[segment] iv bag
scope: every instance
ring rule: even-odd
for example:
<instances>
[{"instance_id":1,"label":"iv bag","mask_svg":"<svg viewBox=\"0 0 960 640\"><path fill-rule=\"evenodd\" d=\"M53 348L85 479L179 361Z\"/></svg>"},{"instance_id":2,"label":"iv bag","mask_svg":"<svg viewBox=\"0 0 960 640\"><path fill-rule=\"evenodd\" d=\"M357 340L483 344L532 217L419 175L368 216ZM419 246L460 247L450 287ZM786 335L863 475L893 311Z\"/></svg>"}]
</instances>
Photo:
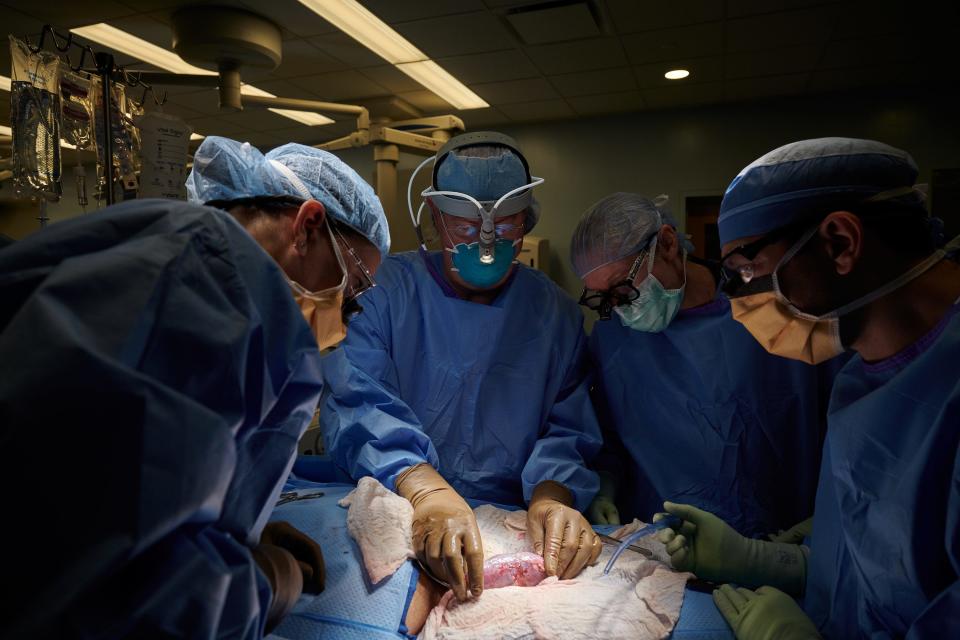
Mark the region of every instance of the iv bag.
<instances>
[{"instance_id":1,"label":"iv bag","mask_svg":"<svg viewBox=\"0 0 960 640\"><path fill-rule=\"evenodd\" d=\"M60 61L54 54L43 51L34 54L22 40L9 36L12 62L11 77L11 125L13 136L13 179L18 195L39 197L47 200L58 201L61 193L61 165L60 144L61 112L59 92Z\"/></svg>"},{"instance_id":2,"label":"iv bag","mask_svg":"<svg viewBox=\"0 0 960 640\"><path fill-rule=\"evenodd\" d=\"M69 70L62 70L60 80L61 105L62 109L62 136L65 141L76 146L78 150L94 149L93 125L94 110L93 99L93 92L94 84L89 75L82 73L76 73Z\"/></svg>"}]
</instances>

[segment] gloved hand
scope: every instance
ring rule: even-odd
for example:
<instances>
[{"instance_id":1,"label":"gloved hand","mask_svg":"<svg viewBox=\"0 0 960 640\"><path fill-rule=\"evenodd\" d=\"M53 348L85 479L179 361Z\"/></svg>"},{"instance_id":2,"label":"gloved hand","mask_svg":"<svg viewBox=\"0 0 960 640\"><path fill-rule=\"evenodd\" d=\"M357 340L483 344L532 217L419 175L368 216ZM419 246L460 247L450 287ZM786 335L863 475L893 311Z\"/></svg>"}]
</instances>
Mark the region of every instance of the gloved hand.
<instances>
[{"instance_id":1,"label":"gloved hand","mask_svg":"<svg viewBox=\"0 0 960 640\"><path fill-rule=\"evenodd\" d=\"M590 522L595 525L621 525L619 513L615 504L616 484L612 475L606 472L599 472L600 490L588 508L587 513Z\"/></svg>"},{"instance_id":2,"label":"gloved hand","mask_svg":"<svg viewBox=\"0 0 960 640\"><path fill-rule=\"evenodd\" d=\"M756 592L743 588L735 589L729 585L724 585L713 592L713 598L719 610L730 626L738 640L802 640L817 639L821 637L813 623L790 596L781 591L769 586L760 587Z\"/></svg>"},{"instance_id":3,"label":"gloved hand","mask_svg":"<svg viewBox=\"0 0 960 640\"><path fill-rule=\"evenodd\" d=\"M435 577L448 583L459 601L467 601L468 593L477 598L483 592L483 554L480 534L472 509L430 464L422 463L407 469L396 478L397 493L408 500L414 508L413 537L414 548L418 558Z\"/></svg>"},{"instance_id":4,"label":"gloved hand","mask_svg":"<svg viewBox=\"0 0 960 640\"><path fill-rule=\"evenodd\" d=\"M548 576L557 575L563 579L574 578L586 565L595 563L601 551L601 542L583 515L571 506L573 502L571 492L561 484L553 481L544 481L537 485L532 495L527 513L527 535L537 553L543 555L545 572Z\"/></svg>"},{"instance_id":5,"label":"gloved hand","mask_svg":"<svg viewBox=\"0 0 960 640\"><path fill-rule=\"evenodd\" d=\"M803 595L806 577L806 551L802 546L749 539L739 534L717 516L689 505L664 502L666 512L679 516L683 520L678 531L666 528L658 534L658 539L665 544L673 566L680 570L693 572L699 578L719 582L730 582L749 587L770 585L797 596ZM658 514L653 517L655 522L664 516Z\"/></svg>"},{"instance_id":6,"label":"gloved hand","mask_svg":"<svg viewBox=\"0 0 960 640\"><path fill-rule=\"evenodd\" d=\"M779 542L793 544L802 544L803 540L812 534L813 522L813 518L809 518L793 526L786 530L780 530L778 534L769 534L769 539L774 542Z\"/></svg>"},{"instance_id":7,"label":"gloved hand","mask_svg":"<svg viewBox=\"0 0 960 640\"><path fill-rule=\"evenodd\" d=\"M265 526L259 543L274 546L284 549L293 555L302 573L303 579L303 590L312 593L319 593L323 591L325 586L325 564L321 549L314 540L287 522L270 522Z\"/></svg>"},{"instance_id":8,"label":"gloved hand","mask_svg":"<svg viewBox=\"0 0 960 640\"><path fill-rule=\"evenodd\" d=\"M252 556L267 579L272 593L272 599L267 615L266 630L268 634L291 610L302 592L303 582L303 575L294 556L288 551L280 547L268 544L260 544L252 550Z\"/></svg>"}]
</instances>

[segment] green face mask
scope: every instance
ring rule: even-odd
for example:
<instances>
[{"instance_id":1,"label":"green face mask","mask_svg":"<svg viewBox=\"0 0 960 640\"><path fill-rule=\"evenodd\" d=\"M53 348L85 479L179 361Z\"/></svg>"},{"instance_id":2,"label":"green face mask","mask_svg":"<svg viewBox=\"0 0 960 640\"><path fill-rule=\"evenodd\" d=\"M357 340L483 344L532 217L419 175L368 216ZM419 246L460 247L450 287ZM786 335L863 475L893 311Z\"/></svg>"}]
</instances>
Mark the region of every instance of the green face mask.
<instances>
[{"instance_id":1,"label":"green face mask","mask_svg":"<svg viewBox=\"0 0 960 640\"><path fill-rule=\"evenodd\" d=\"M628 304L615 307L614 311L619 315L624 325L635 330L655 333L663 331L672 321L679 311L684 295L686 280L686 254L683 255L684 265L684 284L678 289L667 290L652 273L657 239L655 239L650 253L648 265L648 274L637 288L639 296Z\"/></svg>"}]
</instances>

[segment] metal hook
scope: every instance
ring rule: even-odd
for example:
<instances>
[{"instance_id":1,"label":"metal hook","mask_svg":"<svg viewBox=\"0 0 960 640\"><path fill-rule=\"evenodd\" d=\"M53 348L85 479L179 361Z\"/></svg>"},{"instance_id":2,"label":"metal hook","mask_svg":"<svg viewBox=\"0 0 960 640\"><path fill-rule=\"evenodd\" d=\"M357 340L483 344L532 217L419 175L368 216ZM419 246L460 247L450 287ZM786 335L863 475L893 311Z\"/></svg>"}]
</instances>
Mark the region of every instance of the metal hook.
<instances>
[{"instance_id":1,"label":"metal hook","mask_svg":"<svg viewBox=\"0 0 960 640\"><path fill-rule=\"evenodd\" d=\"M138 108L143 108L146 101L148 91L149 92L153 93L151 88L145 84L141 83L144 88L140 101L137 103L135 103Z\"/></svg>"},{"instance_id":2,"label":"metal hook","mask_svg":"<svg viewBox=\"0 0 960 640\"><path fill-rule=\"evenodd\" d=\"M166 90L163 91L162 95L159 99L155 90L151 93L153 93L154 99L156 106L162 106L166 104L168 95Z\"/></svg>"}]
</instances>

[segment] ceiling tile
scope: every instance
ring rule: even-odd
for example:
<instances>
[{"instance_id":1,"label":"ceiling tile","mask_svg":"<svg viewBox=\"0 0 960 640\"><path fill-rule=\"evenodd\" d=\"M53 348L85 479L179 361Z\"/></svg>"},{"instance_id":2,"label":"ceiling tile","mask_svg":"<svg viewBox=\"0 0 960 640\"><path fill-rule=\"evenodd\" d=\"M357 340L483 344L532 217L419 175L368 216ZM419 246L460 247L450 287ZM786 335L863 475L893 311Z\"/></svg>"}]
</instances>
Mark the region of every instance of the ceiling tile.
<instances>
[{"instance_id":1,"label":"ceiling tile","mask_svg":"<svg viewBox=\"0 0 960 640\"><path fill-rule=\"evenodd\" d=\"M504 26L488 11L478 12L413 21L395 25L396 30L418 48L432 58L444 57L499 50L514 47L515 43Z\"/></svg>"},{"instance_id":2,"label":"ceiling tile","mask_svg":"<svg viewBox=\"0 0 960 640\"><path fill-rule=\"evenodd\" d=\"M574 112L564 100L548 100L544 101L512 104L500 106L500 110L513 121L539 121L565 118L575 116Z\"/></svg>"},{"instance_id":3,"label":"ceiling tile","mask_svg":"<svg viewBox=\"0 0 960 640\"><path fill-rule=\"evenodd\" d=\"M339 32L310 37L308 41L317 48L352 68L383 65L385 61L365 47L344 33Z\"/></svg>"},{"instance_id":4,"label":"ceiling tile","mask_svg":"<svg viewBox=\"0 0 960 640\"><path fill-rule=\"evenodd\" d=\"M706 23L684 27L673 28L625 36L621 38L631 63L638 64L715 55L721 53L723 44L722 23Z\"/></svg>"},{"instance_id":5,"label":"ceiling tile","mask_svg":"<svg viewBox=\"0 0 960 640\"><path fill-rule=\"evenodd\" d=\"M65 31L71 28L102 22L111 22L118 18L135 14L136 10L119 3L108 0L98 0L94 2L31 2L24 0L9 9L4 8L4 27L7 27L6 13L11 10L16 10L35 19L43 24L54 24L58 30Z\"/></svg>"},{"instance_id":6,"label":"ceiling tile","mask_svg":"<svg viewBox=\"0 0 960 640\"><path fill-rule=\"evenodd\" d=\"M295 121L265 109L259 108L246 108L242 113L236 114L230 114L234 116L233 122L240 124L247 131L271 131L287 127L294 123Z\"/></svg>"},{"instance_id":7,"label":"ceiling tile","mask_svg":"<svg viewBox=\"0 0 960 640\"><path fill-rule=\"evenodd\" d=\"M563 97L588 95L620 93L637 89L637 83L629 67L617 68L550 76L549 80Z\"/></svg>"},{"instance_id":8,"label":"ceiling tile","mask_svg":"<svg viewBox=\"0 0 960 640\"><path fill-rule=\"evenodd\" d=\"M644 106L644 101L639 91L574 97L567 100L578 114L586 116L606 113L629 112L642 110Z\"/></svg>"},{"instance_id":9,"label":"ceiling tile","mask_svg":"<svg viewBox=\"0 0 960 640\"><path fill-rule=\"evenodd\" d=\"M825 42L833 29L837 19L837 9L835 4L821 7L776 13L726 21L726 52L770 49L791 45Z\"/></svg>"},{"instance_id":10,"label":"ceiling tile","mask_svg":"<svg viewBox=\"0 0 960 640\"><path fill-rule=\"evenodd\" d=\"M911 3L900 0L848 0L839 7L834 37L839 38L852 38L885 35L887 34L922 29L918 22L932 23L930 14L926 12L918 13Z\"/></svg>"},{"instance_id":11,"label":"ceiling tile","mask_svg":"<svg viewBox=\"0 0 960 640\"><path fill-rule=\"evenodd\" d=\"M656 63L638 66L633 69L641 89L681 86L706 82L714 82L723 80L723 65L720 57L682 60L668 64L664 63ZM686 69L691 73L687 78L679 80L668 80L663 74L673 69Z\"/></svg>"},{"instance_id":12,"label":"ceiling tile","mask_svg":"<svg viewBox=\"0 0 960 640\"><path fill-rule=\"evenodd\" d=\"M255 13L261 14L278 25L284 30L301 37L338 32L337 28L296 0L275 0L268 2L261 0L246 0L245 5Z\"/></svg>"},{"instance_id":13,"label":"ceiling tile","mask_svg":"<svg viewBox=\"0 0 960 640\"><path fill-rule=\"evenodd\" d=\"M168 100L163 106L163 112L185 120L193 118L204 117L205 113L174 103Z\"/></svg>"},{"instance_id":14,"label":"ceiling tile","mask_svg":"<svg viewBox=\"0 0 960 640\"><path fill-rule=\"evenodd\" d=\"M171 103L186 107L197 112L209 115L213 115L219 112L219 103L218 94L216 89L207 89L199 91L194 91L187 93L170 94L167 100Z\"/></svg>"},{"instance_id":15,"label":"ceiling tile","mask_svg":"<svg viewBox=\"0 0 960 640\"><path fill-rule=\"evenodd\" d=\"M509 80L539 76L539 72L527 57L519 50L510 49L496 52L476 54L438 59L436 62L462 82L468 84Z\"/></svg>"},{"instance_id":16,"label":"ceiling tile","mask_svg":"<svg viewBox=\"0 0 960 640\"><path fill-rule=\"evenodd\" d=\"M155 11L159 9L168 9L183 4L182 0L120 0L120 3L139 12L146 12Z\"/></svg>"},{"instance_id":17,"label":"ceiling tile","mask_svg":"<svg viewBox=\"0 0 960 640\"><path fill-rule=\"evenodd\" d=\"M486 101L496 106L511 103L553 99L560 96L545 79L541 78L528 79L473 85L471 88Z\"/></svg>"},{"instance_id":18,"label":"ceiling tile","mask_svg":"<svg viewBox=\"0 0 960 640\"><path fill-rule=\"evenodd\" d=\"M756 78L746 78L734 80L728 80L724 85L724 96L727 101L745 101L777 96L794 95L804 93L810 73L798 73Z\"/></svg>"},{"instance_id":19,"label":"ceiling tile","mask_svg":"<svg viewBox=\"0 0 960 640\"><path fill-rule=\"evenodd\" d=\"M390 93L387 89L354 70L350 70L295 78L288 81L316 95L321 99L331 101L386 95Z\"/></svg>"},{"instance_id":20,"label":"ceiling tile","mask_svg":"<svg viewBox=\"0 0 960 640\"><path fill-rule=\"evenodd\" d=\"M468 129L474 130L478 128L484 128L509 123L509 118L494 106L482 109L477 109L457 112L457 114L464 122Z\"/></svg>"},{"instance_id":21,"label":"ceiling tile","mask_svg":"<svg viewBox=\"0 0 960 640\"><path fill-rule=\"evenodd\" d=\"M262 69L242 68L242 76L245 81L254 82L264 78L289 78L341 70L348 68L344 63L323 52L305 40L287 40L282 43L282 61L276 69Z\"/></svg>"},{"instance_id":22,"label":"ceiling tile","mask_svg":"<svg viewBox=\"0 0 960 640\"><path fill-rule=\"evenodd\" d=\"M320 100L321 96L310 90L302 86L295 84L289 80L275 79L258 80L254 85L256 87L280 97L309 100Z\"/></svg>"},{"instance_id":23,"label":"ceiling tile","mask_svg":"<svg viewBox=\"0 0 960 640\"><path fill-rule=\"evenodd\" d=\"M836 0L726 0L726 12L727 18L731 18L789 10L824 4L838 1Z\"/></svg>"},{"instance_id":24,"label":"ceiling tile","mask_svg":"<svg viewBox=\"0 0 960 640\"><path fill-rule=\"evenodd\" d=\"M401 2L394 0L362 0L362 4L379 18L390 24L453 14L485 10L482 0L405 0Z\"/></svg>"},{"instance_id":25,"label":"ceiling tile","mask_svg":"<svg viewBox=\"0 0 960 640\"><path fill-rule=\"evenodd\" d=\"M453 110L451 105L435 94L424 89L419 91L405 92L398 96L405 100L418 109L419 109L426 115L434 115L448 113Z\"/></svg>"},{"instance_id":26,"label":"ceiling tile","mask_svg":"<svg viewBox=\"0 0 960 640\"><path fill-rule=\"evenodd\" d=\"M404 92L415 91L423 89L420 84L392 65L384 65L377 67L370 67L362 69L360 73L366 77L387 89L390 93L397 94Z\"/></svg>"},{"instance_id":27,"label":"ceiling tile","mask_svg":"<svg viewBox=\"0 0 960 640\"><path fill-rule=\"evenodd\" d=\"M169 51L173 51L172 42L172 32L169 26L154 19L148 15L136 15L110 20L110 25L127 32L135 36Z\"/></svg>"},{"instance_id":28,"label":"ceiling tile","mask_svg":"<svg viewBox=\"0 0 960 640\"><path fill-rule=\"evenodd\" d=\"M709 83L669 86L643 90L642 94L647 107L653 109L710 104L720 102L723 97L723 83L719 82Z\"/></svg>"},{"instance_id":29,"label":"ceiling tile","mask_svg":"<svg viewBox=\"0 0 960 640\"><path fill-rule=\"evenodd\" d=\"M192 118L187 121L194 130L208 136L213 135L235 138L243 136L244 132L248 130L245 126L221 115L198 118Z\"/></svg>"},{"instance_id":30,"label":"ceiling tile","mask_svg":"<svg viewBox=\"0 0 960 640\"><path fill-rule=\"evenodd\" d=\"M725 64L726 78L731 79L808 71L816 67L822 49L822 45L803 45L792 47L787 47L771 50L735 53L725 56Z\"/></svg>"},{"instance_id":31,"label":"ceiling tile","mask_svg":"<svg viewBox=\"0 0 960 640\"><path fill-rule=\"evenodd\" d=\"M858 66L869 66L891 62L903 62L913 60L919 57L921 53L914 44L909 42L905 37L897 35L888 35L879 37L855 40L847 40L827 43L820 61L819 68L838 68Z\"/></svg>"},{"instance_id":32,"label":"ceiling tile","mask_svg":"<svg viewBox=\"0 0 960 640\"><path fill-rule=\"evenodd\" d=\"M597 37L601 35L600 27L592 10L584 1L569 4L549 5L526 11L510 12L504 17L525 44L543 44Z\"/></svg>"},{"instance_id":33,"label":"ceiling tile","mask_svg":"<svg viewBox=\"0 0 960 640\"><path fill-rule=\"evenodd\" d=\"M635 0L607 0L616 31L621 34L658 29L719 20L723 18L723 3L716 0L674 0L670 2L639 2Z\"/></svg>"},{"instance_id":34,"label":"ceiling tile","mask_svg":"<svg viewBox=\"0 0 960 640\"><path fill-rule=\"evenodd\" d=\"M626 58L617 38L600 38L574 42L526 47L526 51L536 65L543 73L551 75L596 69L625 66Z\"/></svg>"},{"instance_id":35,"label":"ceiling tile","mask_svg":"<svg viewBox=\"0 0 960 640\"><path fill-rule=\"evenodd\" d=\"M808 92L833 92L873 86L909 86L923 81L922 76L917 76L914 65L900 64L887 65L870 67L820 70L812 72L808 83Z\"/></svg>"}]
</instances>

